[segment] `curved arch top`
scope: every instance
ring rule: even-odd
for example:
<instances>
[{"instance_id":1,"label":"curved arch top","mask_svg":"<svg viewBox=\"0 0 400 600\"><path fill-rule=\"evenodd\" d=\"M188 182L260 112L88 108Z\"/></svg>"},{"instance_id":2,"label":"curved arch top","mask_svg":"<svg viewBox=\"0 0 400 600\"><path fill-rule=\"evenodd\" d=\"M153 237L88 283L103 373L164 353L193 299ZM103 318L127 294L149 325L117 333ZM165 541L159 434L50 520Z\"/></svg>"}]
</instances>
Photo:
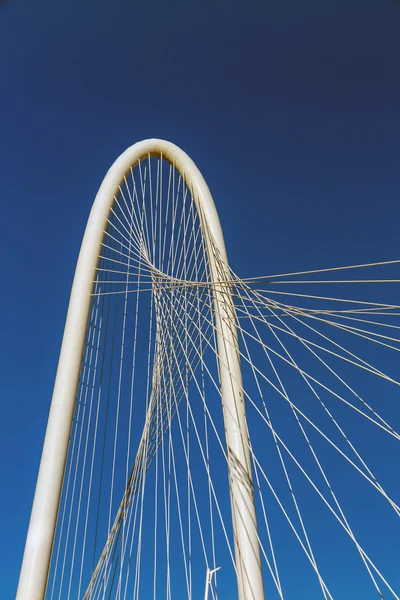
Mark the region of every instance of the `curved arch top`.
<instances>
[{"instance_id":1,"label":"curved arch top","mask_svg":"<svg viewBox=\"0 0 400 600\"><path fill-rule=\"evenodd\" d=\"M201 209L222 259L227 263L227 255L221 226L216 207L205 179L192 159L181 149L171 142L155 138L141 141L127 148L116 160L110 168L103 181L96 196L88 223L88 227L92 218L96 224L98 220L105 223L110 208L108 200L116 195L120 182L130 169L135 167L140 160L151 156L160 154L177 169L187 183L195 189L194 200L197 209Z\"/></svg>"}]
</instances>

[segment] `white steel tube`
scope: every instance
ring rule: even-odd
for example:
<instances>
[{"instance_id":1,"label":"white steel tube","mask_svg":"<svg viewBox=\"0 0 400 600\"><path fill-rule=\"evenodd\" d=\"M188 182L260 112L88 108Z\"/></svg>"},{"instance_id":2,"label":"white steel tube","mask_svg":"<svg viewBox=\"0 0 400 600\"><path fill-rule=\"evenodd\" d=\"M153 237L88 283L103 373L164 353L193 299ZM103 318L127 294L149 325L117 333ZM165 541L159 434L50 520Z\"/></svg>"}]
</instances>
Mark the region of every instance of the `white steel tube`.
<instances>
[{"instance_id":1,"label":"white steel tube","mask_svg":"<svg viewBox=\"0 0 400 600\"><path fill-rule=\"evenodd\" d=\"M106 174L95 199L86 228L77 264L70 300L46 433L17 592L16 600L43 600L45 595L70 434L91 299L92 284L108 216L120 183L131 168L141 159L160 153L181 173L190 189L203 225L212 277L216 282L230 279L225 245L218 215L207 184L195 164L181 149L166 140L149 139L131 146L118 158ZM264 595L251 469L248 432L245 411L234 304L229 285L214 288L214 301L223 410L226 438L239 600L263 600Z\"/></svg>"},{"instance_id":2,"label":"white steel tube","mask_svg":"<svg viewBox=\"0 0 400 600\"><path fill-rule=\"evenodd\" d=\"M221 569L221 567L217 567L217 568L210 570L207 566L206 577L205 592L204 596L204 600L208 600L209 594L209 590L212 583L212 578L215 573L219 570Z\"/></svg>"}]
</instances>

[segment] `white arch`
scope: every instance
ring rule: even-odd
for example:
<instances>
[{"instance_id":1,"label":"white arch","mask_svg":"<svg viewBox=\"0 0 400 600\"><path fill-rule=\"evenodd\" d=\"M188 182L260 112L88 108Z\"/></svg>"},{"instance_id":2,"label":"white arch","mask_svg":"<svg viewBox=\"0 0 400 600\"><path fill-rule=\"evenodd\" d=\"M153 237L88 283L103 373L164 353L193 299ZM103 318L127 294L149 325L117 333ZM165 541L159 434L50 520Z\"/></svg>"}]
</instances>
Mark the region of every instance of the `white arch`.
<instances>
[{"instance_id":1,"label":"white arch","mask_svg":"<svg viewBox=\"0 0 400 600\"><path fill-rule=\"evenodd\" d=\"M191 190L196 207L207 226L203 229L213 281L230 280L226 250L219 218L207 184L195 164L180 148L164 140L150 139L135 144L122 153L108 171L98 191L90 214L81 247L72 288L50 411L16 598L18 600L44 600L62 485L85 338L95 270L109 212L124 176L142 158L161 153L181 174ZM252 480L248 435L243 394L234 305L228 286L222 292L213 287L222 397L227 449L238 586L239 600L262 600L264 595ZM223 273L216 269L215 248L223 265Z\"/></svg>"}]
</instances>

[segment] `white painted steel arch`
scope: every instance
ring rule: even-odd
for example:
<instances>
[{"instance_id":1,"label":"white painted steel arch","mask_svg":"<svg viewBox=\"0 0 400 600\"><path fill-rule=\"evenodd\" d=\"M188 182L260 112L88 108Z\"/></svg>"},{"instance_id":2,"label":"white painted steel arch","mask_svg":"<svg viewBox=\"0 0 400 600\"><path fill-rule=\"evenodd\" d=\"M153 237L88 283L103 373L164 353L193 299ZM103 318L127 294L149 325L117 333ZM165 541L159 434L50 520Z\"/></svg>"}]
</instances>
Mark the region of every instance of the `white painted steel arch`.
<instances>
[{"instance_id":1,"label":"white painted steel arch","mask_svg":"<svg viewBox=\"0 0 400 600\"><path fill-rule=\"evenodd\" d=\"M120 183L126 173L141 159L153 154L160 154L176 167L192 190L196 207L207 226L203 229L213 281L230 280L226 250L219 218L207 184L195 164L181 149L166 140L150 139L131 146L115 161L102 182L92 208L84 236L74 278L40 467L27 538L16 600L44 600L67 453L87 324L94 276L107 219ZM229 287L225 285L223 292L214 286L214 301L219 360L219 366L228 459L239 600L262 600L264 596L252 479L248 436L242 386L242 379L238 347L235 310ZM211 244L216 248L223 265L223 273L218 270Z\"/></svg>"}]
</instances>

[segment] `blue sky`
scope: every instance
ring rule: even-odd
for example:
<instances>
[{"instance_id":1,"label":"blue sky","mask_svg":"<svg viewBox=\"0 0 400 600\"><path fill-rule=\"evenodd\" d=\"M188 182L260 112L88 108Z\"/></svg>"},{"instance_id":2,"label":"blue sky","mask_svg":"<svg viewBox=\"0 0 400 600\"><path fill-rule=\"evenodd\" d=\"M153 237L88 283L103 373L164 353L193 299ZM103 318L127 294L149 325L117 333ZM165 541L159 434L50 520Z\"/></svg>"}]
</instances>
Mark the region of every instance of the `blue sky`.
<instances>
[{"instance_id":1,"label":"blue sky","mask_svg":"<svg viewBox=\"0 0 400 600\"><path fill-rule=\"evenodd\" d=\"M192 4L178 0L145 2L73 0L66 2L12 0L0 6L0 66L2 77L0 93L0 181L3 223L0 252L4 269L0 311L1 371L0 469L3 486L0 497L1 543L0 578L3 598L14 597L74 267L91 202L106 170L119 153L134 142L147 137L166 137L180 146L196 161L210 186L220 214L231 264L236 273L247 276L398 258L400 101L400 6L391 0L339 0L328 2L317 0L209 1Z\"/></svg>"}]
</instances>

